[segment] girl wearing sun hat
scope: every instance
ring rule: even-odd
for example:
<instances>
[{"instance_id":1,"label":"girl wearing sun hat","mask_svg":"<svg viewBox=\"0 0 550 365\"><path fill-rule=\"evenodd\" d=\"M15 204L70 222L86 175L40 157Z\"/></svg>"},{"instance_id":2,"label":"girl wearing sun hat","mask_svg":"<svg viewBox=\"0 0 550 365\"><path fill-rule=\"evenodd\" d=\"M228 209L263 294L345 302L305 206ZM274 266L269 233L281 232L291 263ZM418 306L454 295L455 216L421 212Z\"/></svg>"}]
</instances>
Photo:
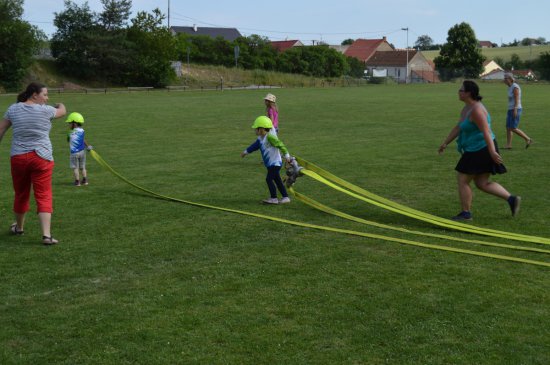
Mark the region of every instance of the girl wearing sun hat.
<instances>
[{"instance_id":1,"label":"girl wearing sun hat","mask_svg":"<svg viewBox=\"0 0 550 365\"><path fill-rule=\"evenodd\" d=\"M279 130L278 112L278 108L276 102L276 96L270 93L268 93L264 98L264 100L266 108L266 116L272 121L273 125L273 129L277 134Z\"/></svg>"}]
</instances>

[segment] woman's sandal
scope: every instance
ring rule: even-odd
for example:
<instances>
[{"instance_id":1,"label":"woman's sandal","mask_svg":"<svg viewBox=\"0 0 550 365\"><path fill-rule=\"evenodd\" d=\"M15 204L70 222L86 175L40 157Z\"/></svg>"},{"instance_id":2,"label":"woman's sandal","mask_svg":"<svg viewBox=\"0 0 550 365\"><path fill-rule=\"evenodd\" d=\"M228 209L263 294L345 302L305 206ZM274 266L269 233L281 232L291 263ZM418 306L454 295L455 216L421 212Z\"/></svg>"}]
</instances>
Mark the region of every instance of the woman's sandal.
<instances>
[{"instance_id":1,"label":"woman's sandal","mask_svg":"<svg viewBox=\"0 0 550 365\"><path fill-rule=\"evenodd\" d=\"M56 238L45 236L42 237L42 242L43 244L48 246L50 245L54 245L58 243L58 240L54 239Z\"/></svg>"},{"instance_id":2,"label":"woman's sandal","mask_svg":"<svg viewBox=\"0 0 550 365\"><path fill-rule=\"evenodd\" d=\"M17 226L17 223L13 223L10 227L10 231L12 235L22 235L24 234L24 230L19 230Z\"/></svg>"}]
</instances>

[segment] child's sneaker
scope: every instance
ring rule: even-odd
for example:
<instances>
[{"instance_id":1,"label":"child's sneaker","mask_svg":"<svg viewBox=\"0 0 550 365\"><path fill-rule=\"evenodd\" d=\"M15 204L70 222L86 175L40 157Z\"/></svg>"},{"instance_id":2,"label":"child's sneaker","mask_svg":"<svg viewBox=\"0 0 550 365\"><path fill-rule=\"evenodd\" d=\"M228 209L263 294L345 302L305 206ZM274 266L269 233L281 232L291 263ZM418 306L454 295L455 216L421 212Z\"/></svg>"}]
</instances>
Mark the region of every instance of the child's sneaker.
<instances>
[{"instance_id":1,"label":"child's sneaker","mask_svg":"<svg viewBox=\"0 0 550 365\"><path fill-rule=\"evenodd\" d=\"M472 220L472 216L471 212L467 211L462 211L457 215L451 218L451 220L456 221L470 221Z\"/></svg>"},{"instance_id":2,"label":"child's sneaker","mask_svg":"<svg viewBox=\"0 0 550 365\"><path fill-rule=\"evenodd\" d=\"M283 198L279 200L279 204L283 204L290 203L291 201L289 197L283 197Z\"/></svg>"},{"instance_id":3,"label":"child's sneaker","mask_svg":"<svg viewBox=\"0 0 550 365\"><path fill-rule=\"evenodd\" d=\"M74 182L74 186L81 186L81 184L79 180L75 180Z\"/></svg>"},{"instance_id":4,"label":"child's sneaker","mask_svg":"<svg viewBox=\"0 0 550 365\"><path fill-rule=\"evenodd\" d=\"M83 178L81 184L84 185L88 185L88 183L87 178Z\"/></svg>"},{"instance_id":5,"label":"child's sneaker","mask_svg":"<svg viewBox=\"0 0 550 365\"><path fill-rule=\"evenodd\" d=\"M276 198L269 198L264 200L261 202L264 204L279 204L279 200Z\"/></svg>"}]
</instances>

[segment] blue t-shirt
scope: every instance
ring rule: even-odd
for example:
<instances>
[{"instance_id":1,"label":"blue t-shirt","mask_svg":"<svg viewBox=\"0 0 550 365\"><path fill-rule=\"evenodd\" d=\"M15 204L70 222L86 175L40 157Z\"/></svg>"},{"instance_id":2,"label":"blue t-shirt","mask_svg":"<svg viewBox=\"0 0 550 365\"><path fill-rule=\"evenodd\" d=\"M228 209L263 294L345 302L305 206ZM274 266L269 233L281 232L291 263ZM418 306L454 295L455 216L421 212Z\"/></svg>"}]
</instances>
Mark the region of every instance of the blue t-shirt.
<instances>
[{"instance_id":1,"label":"blue t-shirt","mask_svg":"<svg viewBox=\"0 0 550 365\"><path fill-rule=\"evenodd\" d=\"M85 149L86 147L84 141L84 139L85 133L83 129L79 127L77 127L68 132L68 138L70 146L70 150L71 154L77 153Z\"/></svg>"}]
</instances>

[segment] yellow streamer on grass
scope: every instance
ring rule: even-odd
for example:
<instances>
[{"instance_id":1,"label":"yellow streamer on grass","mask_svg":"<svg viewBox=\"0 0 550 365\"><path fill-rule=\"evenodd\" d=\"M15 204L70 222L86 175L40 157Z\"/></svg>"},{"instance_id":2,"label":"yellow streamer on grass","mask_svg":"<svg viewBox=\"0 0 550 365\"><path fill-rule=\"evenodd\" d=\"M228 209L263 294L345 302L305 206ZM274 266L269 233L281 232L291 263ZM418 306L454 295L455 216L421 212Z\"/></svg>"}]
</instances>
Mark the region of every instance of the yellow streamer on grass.
<instances>
[{"instance_id":1,"label":"yellow streamer on grass","mask_svg":"<svg viewBox=\"0 0 550 365\"><path fill-rule=\"evenodd\" d=\"M150 195L164 200L182 203L194 206L238 214L254 217L287 224L297 226L320 230L381 240L437 250L459 253L507 261L522 263L546 267L550 267L550 263L539 261L503 255L481 252L470 250L424 243L410 240L387 236L331 227L322 226L265 215L239 210L209 205L175 198L153 192L134 183L120 174L115 170L93 149L90 154L100 165L117 177L129 185Z\"/></svg>"},{"instance_id":2,"label":"yellow streamer on grass","mask_svg":"<svg viewBox=\"0 0 550 365\"><path fill-rule=\"evenodd\" d=\"M301 171L306 175L341 192L358 199L390 211L446 228L482 235L527 242L550 245L550 239L543 237L533 236L501 231L469 225L443 218L408 207L377 195L348 182L313 164L303 159L295 157L299 164L305 168Z\"/></svg>"}]
</instances>

